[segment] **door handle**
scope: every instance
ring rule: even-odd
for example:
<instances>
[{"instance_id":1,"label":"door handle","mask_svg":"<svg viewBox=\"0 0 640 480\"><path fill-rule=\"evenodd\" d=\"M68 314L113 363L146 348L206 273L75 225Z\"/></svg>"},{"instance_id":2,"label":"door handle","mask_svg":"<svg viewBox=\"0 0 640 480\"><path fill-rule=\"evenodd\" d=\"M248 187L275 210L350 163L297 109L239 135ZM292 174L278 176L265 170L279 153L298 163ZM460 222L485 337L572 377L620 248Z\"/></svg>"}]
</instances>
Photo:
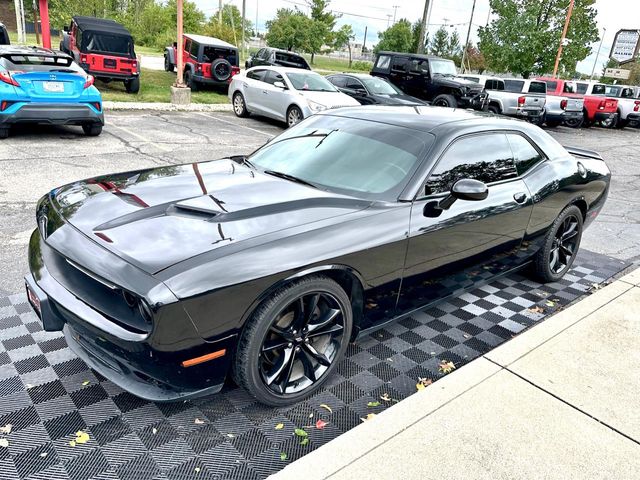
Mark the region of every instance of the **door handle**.
<instances>
[{"instance_id":1,"label":"door handle","mask_svg":"<svg viewBox=\"0 0 640 480\"><path fill-rule=\"evenodd\" d=\"M268 94L268 91L266 90L262 90L262 93L267 94Z\"/></svg>"},{"instance_id":2,"label":"door handle","mask_svg":"<svg viewBox=\"0 0 640 480\"><path fill-rule=\"evenodd\" d=\"M514 193L513 197L516 202L520 204L525 203L527 199L527 197L526 193L522 192L519 192L515 194Z\"/></svg>"}]
</instances>

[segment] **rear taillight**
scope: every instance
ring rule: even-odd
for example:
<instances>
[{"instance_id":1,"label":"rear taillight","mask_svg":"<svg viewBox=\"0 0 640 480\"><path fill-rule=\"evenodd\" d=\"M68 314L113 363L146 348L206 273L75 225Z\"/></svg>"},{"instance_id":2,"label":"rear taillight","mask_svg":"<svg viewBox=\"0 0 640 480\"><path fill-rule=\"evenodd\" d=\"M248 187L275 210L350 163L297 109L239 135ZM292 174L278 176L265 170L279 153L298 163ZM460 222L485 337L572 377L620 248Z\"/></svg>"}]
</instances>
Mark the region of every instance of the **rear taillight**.
<instances>
[{"instance_id":1,"label":"rear taillight","mask_svg":"<svg viewBox=\"0 0 640 480\"><path fill-rule=\"evenodd\" d=\"M92 75L88 75L86 78L85 84L84 85L84 89L85 89L93 85L94 83L94 78Z\"/></svg>"},{"instance_id":2,"label":"rear taillight","mask_svg":"<svg viewBox=\"0 0 640 480\"><path fill-rule=\"evenodd\" d=\"M566 110L568 103L569 102L565 99L562 99L560 105L563 110Z\"/></svg>"},{"instance_id":3,"label":"rear taillight","mask_svg":"<svg viewBox=\"0 0 640 480\"><path fill-rule=\"evenodd\" d=\"M20 84L15 80L11 77L10 73L4 72L0 72L0 81L15 86L20 86Z\"/></svg>"},{"instance_id":4,"label":"rear taillight","mask_svg":"<svg viewBox=\"0 0 640 480\"><path fill-rule=\"evenodd\" d=\"M240 73L240 68L236 66L232 66L232 68L231 72L232 76Z\"/></svg>"},{"instance_id":5,"label":"rear taillight","mask_svg":"<svg viewBox=\"0 0 640 480\"><path fill-rule=\"evenodd\" d=\"M197 64L196 67L197 74L198 73L202 73L203 69L203 68L201 64Z\"/></svg>"},{"instance_id":6,"label":"rear taillight","mask_svg":"<svg viewBox=\"0 0 640 480\"><path fill-rule=\"evenodd\" d=\"M598 110L604 110L606 108L606 104L607 104L606 100L602 100L599 104Z\"/></svg>"},{"instance_id":7,"label":"rear taillight","mask_svg":"<svg viewBox=\"0 0 640 480\"><path fill-rule=\"evenodd\" d=\"M518 107L524 107L524 106L526 102L526 97L524 96L520 96L518 99Z\"/></svg>"},{"instance_id":8,"label":"rear taillight","mask_svg":"<svg viewBox=\"0 0 640 480\"><path fill-rule=\"evenodd\" d=\"M132 67L135 71L137 68L137 61L133 61L132 63Z\"/></svg>"},{"instance_id":9,"label":"rear taillight","mask_svg":"<svg viewBox=\"0 0 640 480\"><path fill-rule=\"evenodd\" d=\"M640 101L635 101L634 111L636 112L640 111Z\"/></svg>"},{"instance_id":10,"label":"rear taillight","mask_svg":"<svg viewBox=\"0 0 640 480\"><path fill-rule=\"evenodd\" d=\"M98 111L101 111L101 106L100 102L94 102L90 104Z\"/></svg>"},{"instance_id":11,"label":"rear taillight","mask_svg":"<svg viewBox=\"0 0 640 480\"><path fill-rule=\"evenodd\" d=\"M88 63L88 59L87 55L83 54L81 54L80 57L80 62L86 64Z\"/></svg>"}]
</instances>

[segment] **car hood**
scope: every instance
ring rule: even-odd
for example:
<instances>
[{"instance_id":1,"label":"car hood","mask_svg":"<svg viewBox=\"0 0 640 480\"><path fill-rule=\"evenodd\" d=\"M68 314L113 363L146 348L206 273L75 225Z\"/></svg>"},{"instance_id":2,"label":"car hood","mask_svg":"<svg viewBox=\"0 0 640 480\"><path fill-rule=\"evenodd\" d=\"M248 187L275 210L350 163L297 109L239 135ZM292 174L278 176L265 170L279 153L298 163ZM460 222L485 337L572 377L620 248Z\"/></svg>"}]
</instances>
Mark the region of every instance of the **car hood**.
<instances>
[{"instance_id":1,"label":"car hood","mask_svg":"<svg viewBox=\"0 0 640 480\"><path fill-rule=\"evenodd\" d=\"M306 99L320 104L330 108L334 108L346 106L360 106L359 102L351 97L341 92L331 92L309 91L299 91L299 94Z\"/></svg>"},{"instance_id":2,"label":"car hood","mask_svg":"<svg viewBox=\"0 0 640 480\"><path fill-rule=\"evenodd\" d=\"M434 75L433 79L434 83L438 83L440 85L449 87L454 88L466 87L472 91L482 92L483 88L480 84L464 79L457 77L452 77L440 75Z\"/></svg>"},{"instance_id":3,"label":"car hood","mask_svg":"<svg viewBox=\"0 0 640 480\"><path fill-rule=\"evenodd\" d=\"M384 105L398 105L419 106L423 106L427 104L424 101L408 95L400 94L375 94L371 95L379 104Z\"/></svg>"},{"instance_id":4,"label":"car hood","mask_svg":"<svg viewBox=\"0 0 640 480\"><path fill-rule=\"evenodd\" d=\"M367 208L371 202L327 192L262 173L228 159L224 160L163 167L94 178L63 186L51 192L52 201L64 219L94 241L135 265L152 274L199 254L276 232L312 224Z\"/></svg>"}]
</instances>

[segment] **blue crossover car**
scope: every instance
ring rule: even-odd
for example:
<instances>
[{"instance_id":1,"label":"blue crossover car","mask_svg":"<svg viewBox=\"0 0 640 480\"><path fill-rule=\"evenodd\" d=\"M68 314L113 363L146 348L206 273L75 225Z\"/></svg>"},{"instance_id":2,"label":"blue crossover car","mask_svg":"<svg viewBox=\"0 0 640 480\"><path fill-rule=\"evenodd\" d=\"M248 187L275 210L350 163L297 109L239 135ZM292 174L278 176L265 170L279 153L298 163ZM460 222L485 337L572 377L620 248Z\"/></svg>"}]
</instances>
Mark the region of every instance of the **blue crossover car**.
<instances>
[{"instance_id":1,"label":"blue crossover car","mask_svg":"<svg viewBox=\"0 0 640 480\"><path fill-rule=\"evenodd\" d=\"M101 133L104 122L101 94L93 84L93 77L85 73L67 54L52 50L35 47L0 45L0 138L8 138L11 125L19 123L39 123L61 125L81 125L86 135L96 136Z\"/></svg>"}]
</instances>

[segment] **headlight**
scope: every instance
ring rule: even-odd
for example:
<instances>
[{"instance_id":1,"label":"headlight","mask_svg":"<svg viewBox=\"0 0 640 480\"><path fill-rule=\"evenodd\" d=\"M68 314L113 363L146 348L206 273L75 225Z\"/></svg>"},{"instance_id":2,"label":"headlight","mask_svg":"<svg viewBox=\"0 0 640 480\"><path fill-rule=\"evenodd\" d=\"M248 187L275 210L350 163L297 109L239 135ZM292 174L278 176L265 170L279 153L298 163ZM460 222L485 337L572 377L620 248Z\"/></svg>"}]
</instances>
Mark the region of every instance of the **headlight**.
<instances>
[{"instance_id":1,"label":"headlight","mask_svg":"<svg viewBox=\"0 0 640 480\"><path fill-rule=\"evenodd\" d=\"M310 100L308 100L308 105L312 112L319 112L324 110L328 110L326 106Z\"/></svg>"}]
</instances>

